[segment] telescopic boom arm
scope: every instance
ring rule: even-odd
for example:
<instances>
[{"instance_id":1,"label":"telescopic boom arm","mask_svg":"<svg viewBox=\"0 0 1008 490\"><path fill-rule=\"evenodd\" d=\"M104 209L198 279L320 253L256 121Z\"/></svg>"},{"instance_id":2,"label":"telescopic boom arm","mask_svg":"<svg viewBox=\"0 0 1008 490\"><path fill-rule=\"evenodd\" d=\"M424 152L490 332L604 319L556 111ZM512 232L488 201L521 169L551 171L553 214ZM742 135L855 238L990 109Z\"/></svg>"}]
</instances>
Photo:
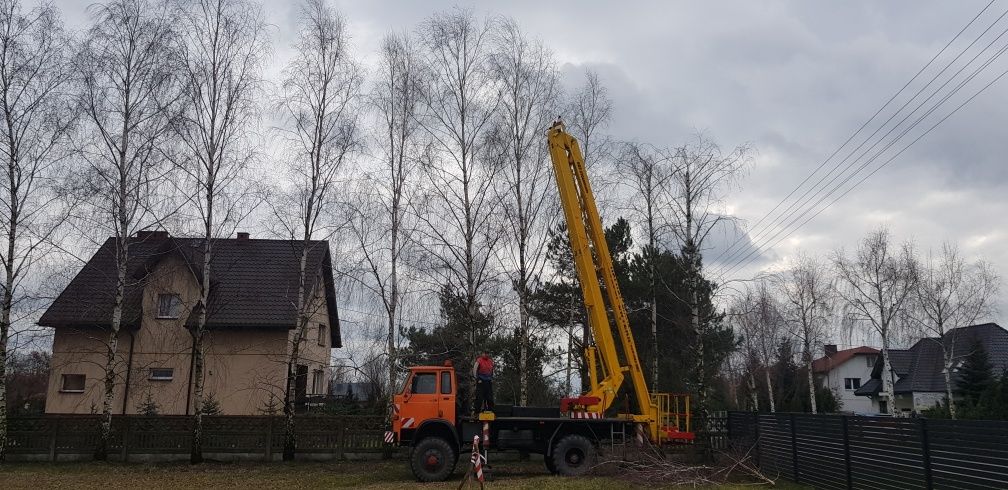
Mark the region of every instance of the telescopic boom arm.
<instances>
[{"instance_id":1,"label":"telescopic boom arm","mask_svg":"<svg viewBox=\"0 0 1008 490\"><path fill-rule=\"evenodd\" d=\"M630 379L637 411L631 415L634 420L650 424L652 435L657 435L657 406L653 404L642 370L624 303L617 282L600 218L588 179L582 152L576 139L566 132L563 123L558 121L547 131L548 143L568 230L573 257L595 346L586 348L586 356L591 386L585 397L596 397L600 402L587 406L589 412L603 413L612 405L627 373ZM621 364L602 289L603 284L622 349L622 359L626 365ZM600 380L596 373L595 362L596 350L601 360L600 367L603 375Z\"/></svg>"}]
</instances>

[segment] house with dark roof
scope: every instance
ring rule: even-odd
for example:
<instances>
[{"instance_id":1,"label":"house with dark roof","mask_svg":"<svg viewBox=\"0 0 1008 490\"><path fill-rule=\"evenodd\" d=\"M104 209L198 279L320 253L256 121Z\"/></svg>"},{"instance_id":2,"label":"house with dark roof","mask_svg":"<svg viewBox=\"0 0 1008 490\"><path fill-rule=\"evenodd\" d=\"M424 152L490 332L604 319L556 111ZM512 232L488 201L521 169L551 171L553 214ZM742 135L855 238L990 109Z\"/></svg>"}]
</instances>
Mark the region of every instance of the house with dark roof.
<instances>
[{"instance_id":1,"label":"house with dark roof","mask_svg":"<svg viewBox=\"0 0 1008 490\"><path fill-rule=\"evenodd\" d=\"M161 414L194 414L193 377L194 342L191 333L201 313L206 313L206 333L203 341L205 397L215 401L223 415L248 415L274 411L281 406L297 323L297 302L302 241L251 239L247 233L239 233L237 238L213 240L210 270L203 271L203 239L175 237L159 232L142 232L129 239L120 332L116 338L113 413L129 414L154 410ZM91 413L101 411L105 370L116 291L116 239L110 237L93 255L39 319L39 325L54 329L52 366L46 400L46 413ZM311 241L308 246L305 287L309 324L300 343L295 382L297 397L329 393L330 349L342 346L329 247L326 241ZM209 274L210 294L205 308L199 301L200 283Z\"/></svg>"},{"instance_id":2,"label":"house with dark roof","mask_svg":"<svg viewBox=\"0 0 1008 490\"><path fill-rule=\"evenodd\" d=\"M951 380L954 394L959 379L958 370L977 342L984 347L994 367L994 373L1001 373L1008 369L1008 332L994 322L951 329L941 338L922 338L908 349L890 349L889 354L894 386L893 414L909 414L933 407L944 399L946 394L943 344L951 348L953 360ZM889 408L879 396L882 385L882 357L878 356L869 381L863 384L856 394L870 399L880 413L890 413Z\"/></svg>"},{"instance_id":3,"label":"house with dark roof","mask_svg":"<svg viewBox=\"0 0 1008 490\"><path fill-rule=\"evenodd\" d=\"M824 346L824 356L813 361L813 372L821 386L829 388L841 403L840 410L857 413L873 413L873 407L871 401L863 397L856 396L855 391L860 388L863 383L868 381L877 356L878 350L871 347L861 346L849 349L838 350L836 345L829 344Z\"/></svg>"}]
</instances>

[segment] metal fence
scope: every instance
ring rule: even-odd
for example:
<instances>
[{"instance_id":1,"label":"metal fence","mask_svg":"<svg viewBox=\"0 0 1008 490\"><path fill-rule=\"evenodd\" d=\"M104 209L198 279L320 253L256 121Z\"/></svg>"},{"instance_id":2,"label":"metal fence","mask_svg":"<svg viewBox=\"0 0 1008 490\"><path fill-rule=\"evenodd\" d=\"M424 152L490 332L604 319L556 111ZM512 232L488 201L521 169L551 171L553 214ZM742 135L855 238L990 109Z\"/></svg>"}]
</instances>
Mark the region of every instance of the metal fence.
<instances>
[{"instance_id":1,"label":"metal fence","mask_svg":"<svg viewBox=\"0 0 1008 490\"><path fill-rule=\"evenodd\" d=\"M751 453L763 472L820 488L836 489L985 488L1008 488L1008 421L970 421L800 414L758 414L750 412L729 412L728 431L732 446Z\"/></svg>"},{"instance_id":2,"label":"metal fence","mask_svg":"<svg viewBox=\"0 0 1008 490\"><path fill-rule=\"evenodd\" d=\"M8 419L8 437L6 453L11 456L51 460L81 458L94 453L99 437L100 416L59 415L55 416L17 417ZM386 424L383 416L297 416L295 422L296 453L344 458L347 454L380 453L387 450L382 438ZM192 440L193 418L188 416L127 416L113 416L112 442L108 450L110 455L126 461L152 455L171 455L188 456ZM269 461L283 453L284 418L272 416L203 416L203 453L259 458Z\"/></svg>"}]
</instances>

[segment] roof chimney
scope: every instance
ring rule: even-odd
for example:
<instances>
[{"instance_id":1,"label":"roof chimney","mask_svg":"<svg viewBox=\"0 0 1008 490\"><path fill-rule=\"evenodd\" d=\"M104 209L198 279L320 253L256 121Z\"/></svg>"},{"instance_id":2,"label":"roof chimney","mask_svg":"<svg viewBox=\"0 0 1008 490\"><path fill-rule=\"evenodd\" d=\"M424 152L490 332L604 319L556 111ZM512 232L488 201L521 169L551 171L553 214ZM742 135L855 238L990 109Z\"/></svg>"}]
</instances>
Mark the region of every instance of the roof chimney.
<instances>
[{"instance_id":1,"label":"roof chimney","mask_svg":"<svg viewBox=\"0 0 1008 490\"><path fill-rule=\"evenodd\" d=\"M837 345L833 344L828 344L824 345L824 353L826 357L831 357L837 354Z\"/></svg>"},{"instance_id":2,"label":"roof chimney","mask_svg":"<svg viewBox=\"0 0 1008 490\"><path fill-rule=\"evenodd\" d=\"M237 239L240 240L244 241L249 240L250 236L251 235L247 232L238 232L237 235Z\"/></svg>"},{"instance_id":3,"label":"roof chimney","mask_svg":"<svg viewBox=\"0 0 1008 490\"><path fill-rule=\"evenodd\" d=\"M142 230L136 232L135 237L142 240L149 239L166 239L170 237L169 232L162 230Z\"/></svg>"}]
</instances>

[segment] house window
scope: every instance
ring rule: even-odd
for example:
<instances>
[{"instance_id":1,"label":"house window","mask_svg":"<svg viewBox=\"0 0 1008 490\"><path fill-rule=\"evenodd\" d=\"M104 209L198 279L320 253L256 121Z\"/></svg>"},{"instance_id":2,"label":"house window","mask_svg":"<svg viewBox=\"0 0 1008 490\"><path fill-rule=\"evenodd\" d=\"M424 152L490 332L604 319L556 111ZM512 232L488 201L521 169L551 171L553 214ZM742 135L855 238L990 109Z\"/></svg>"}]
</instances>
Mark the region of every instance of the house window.
<instances>
[{"instance_id":1,"label":"house window","mask_svg":"<svg viewBox=\"0 0 1008 490\"><path fill-rule=\"evenodd\" d=\"M859 389L861 386L860 378L845 378L844 381L845 386L845 390L851 391Z\"/></svg>"},{"instance_id":2,"label":"house window","mask_svg":"<svg viewBox=\"0 0 1008 490\"><path fill-rule=\"evenodd\" d=\"M876 361L876 357L874 356L865 356L866 364L866 365L868 369L872 369L873 368Z\"/></svg>"},{"instance_id":3,"label":"house window","mask_svg":"<svg viewBox=\"0 0 1008 490\"><path fill-rule=\"evenodd\" d=\"M156 381L169 381L173 380L173 368L151 368L149 371L149 380Z\"/></svg>"},{"instance_id":4,"label":"house window","mask_svg":"<svg viewBox=\"0 0 1008 490\"><path fill-rule=\"evenodd\" d=\"M313 394L326 394L325 386L324 371L320 370L314 370L313 373Z\"/></svg>"},{"instance_id":5,"label":"house window","mask_svg":"<svg viewBox=\"0 0 1008 490\"><path fill-rule=\"evenodd\" d=\"M181 300L178 294L168 293L166 294L158 294L158 307L157 316L158 318L175 319L179 317L181 309Z\"/></svg>"},{"instance_id":6,"label":"house window","mask_svg":"<svg viewBox=\"0 0 1008 490\"><path fill-rule=\"evenodd\" d=\"M86 378L84 374L63 374L62 379L61 392L70 393L83 393L85 388L85 380Z\"/></svg>"},{"instance_id":7,"label":"house window","mask_svg":"<svg viewBox=\"0 0 1008 490\"><path fill-rule=\"evenodd\" d=\"M317 345L325 347L326 345L326 334L327 328L325 324L320 324L318 328Z\"/></svg>"}]
</instances>

